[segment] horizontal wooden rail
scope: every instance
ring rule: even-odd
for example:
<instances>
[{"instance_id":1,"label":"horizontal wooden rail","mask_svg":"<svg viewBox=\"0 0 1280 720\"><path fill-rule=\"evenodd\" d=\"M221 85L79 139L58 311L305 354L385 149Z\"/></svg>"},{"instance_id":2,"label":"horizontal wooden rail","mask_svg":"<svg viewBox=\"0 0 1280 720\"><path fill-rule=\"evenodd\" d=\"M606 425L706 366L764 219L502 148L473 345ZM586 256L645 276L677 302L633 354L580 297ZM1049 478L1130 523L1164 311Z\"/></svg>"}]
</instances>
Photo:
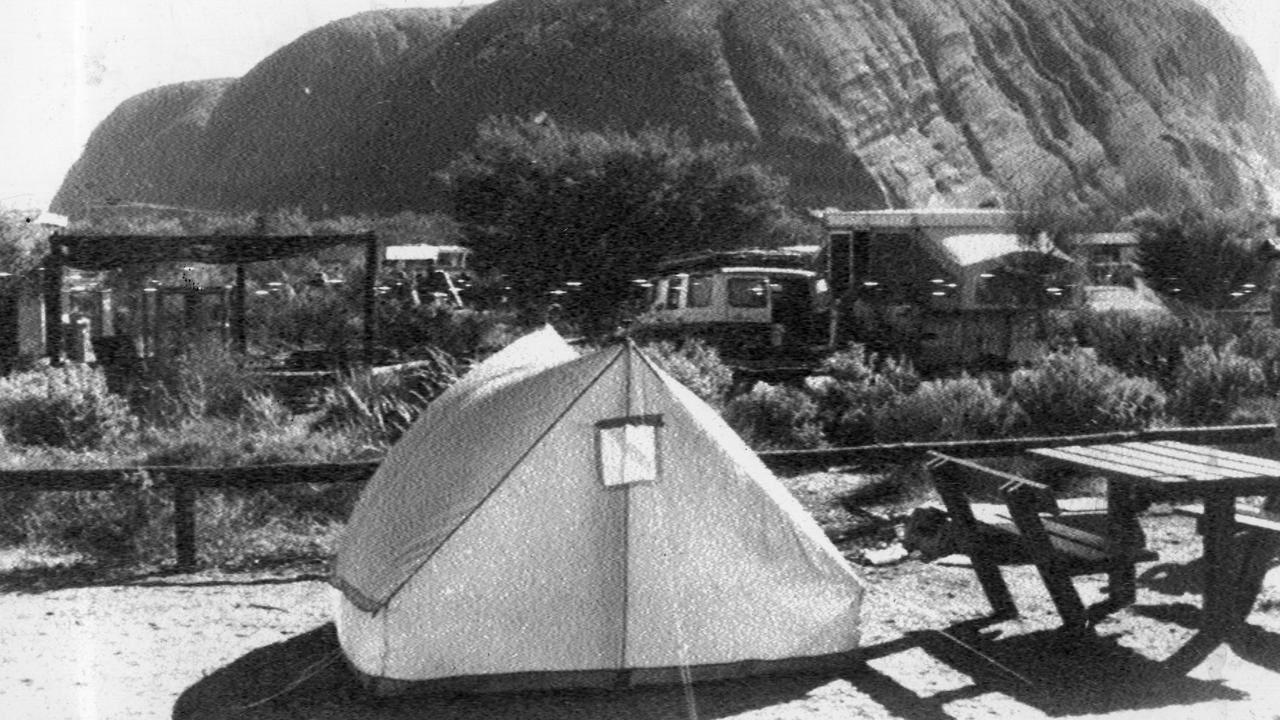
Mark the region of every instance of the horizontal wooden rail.
<instances>
[{"instance_id":1,"label":"horizontal wooden rail","mask_svg":"<svg viewBox=\"0 0 1280 720\"><path fill-rule=\"evenodd\" d=\"M29 490L42 491L85 491L122 489L130 487L245 488L260 488L284 484L360 482L368 479L378 467L378 462L355 462L351 463L270 465L235 467L156 466L123 468L60 470L49 469L0 471L0 492Z\"/></svg>"},{"instance_id":2,"label":"horizontal wooden rail","mask_svg":"<svg viewBox=\"0 0 1280 720\"><path fill-rule=\"evenodd\" d=\"M96 491L146 487L172 490L175 506L175 543L180 568L190 568L196 565L195 500L198 488L233 488L256 489L288 484L329 483L359 483L371 478L380 463L367 462L216 467L160 466L65 470L45 469L0 471L0 492L31 491ZM887 444L804 451L771 451L759 453L763 462L773 470L792 471L823 469L832 467L913 462L932 452L967 458L1015 455L1031 448L1136 441L1176 440L1199 444L1230 444L1256 442L1276 436L1276 425L1258 425L1169 429L1084 435L987 440Z\"/></svg>"},{"instance_id":3,"label":"horizontal wooden rail","mask_svg":"<svg viewBox=\"0 0 1280 720\"><path fill-rule=\"evenodd\" d=\"M906 463L918 460L929 452L937 452L956 457L972 458L1016 455L1033 448L1055 447L1125 442L1148 442L1171 440L1203 445L1249 443L1276 437L1277 426L1273 424L1250 425L1178 428L1113 432L1065 436L1007 438L987 440L916 442L795 451L768 451L759 453L763 462L773 470L794 471L815 470L846 466Z\"/></svg>"},{"instance_id":4,"label":"horizontal wooden rail","mask_svg":"<svg viewBox=\"0 0 1280 720\"><path fill-rule=\"evenodd\" d=\"M287 484L361 482L370 478L380 464L376 461L318 464L289 464L230 467L155 466L94 469L42 469L0 470L0 492L29 490L42 491L75 491L108 490L141 486L162 488L182 486L193 488L256 488ZM1195 444L1230 444L1255 442L1276 436L1275 424L1185 428L1063 436L986 440L899 443L798 451L766 451L758 454L765 464L775 470L799 470L916 461L931 451L964 458L989 457L1018 454L1032 448L1137 441L1178 440Z\"/></svg>"}]
</instances>

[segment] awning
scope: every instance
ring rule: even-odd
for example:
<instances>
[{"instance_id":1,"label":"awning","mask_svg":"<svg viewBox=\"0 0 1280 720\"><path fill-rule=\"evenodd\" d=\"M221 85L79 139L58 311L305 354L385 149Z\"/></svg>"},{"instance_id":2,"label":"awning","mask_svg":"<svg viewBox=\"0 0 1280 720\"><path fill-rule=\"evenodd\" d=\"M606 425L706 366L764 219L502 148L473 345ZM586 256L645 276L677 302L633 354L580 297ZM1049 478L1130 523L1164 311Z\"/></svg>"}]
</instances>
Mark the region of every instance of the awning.
<instances>
[{"instance_id":1,"label":"awning","mask_svg":"<svg viewBox=\"0 0 1280 720\"><path fill-rule=\"evenodd\" d=\"M921 232L927 239L927 244L939 259L959 271L983 269L1002 262L1009 257L1024 254L1048 254L1064 262L1070 262L1070 258L1052 245L1043 235L1032 241L1028 241L1025 236L1014 233L959 233L942 236L925 230Z\"/></svg>"}]
</instances>

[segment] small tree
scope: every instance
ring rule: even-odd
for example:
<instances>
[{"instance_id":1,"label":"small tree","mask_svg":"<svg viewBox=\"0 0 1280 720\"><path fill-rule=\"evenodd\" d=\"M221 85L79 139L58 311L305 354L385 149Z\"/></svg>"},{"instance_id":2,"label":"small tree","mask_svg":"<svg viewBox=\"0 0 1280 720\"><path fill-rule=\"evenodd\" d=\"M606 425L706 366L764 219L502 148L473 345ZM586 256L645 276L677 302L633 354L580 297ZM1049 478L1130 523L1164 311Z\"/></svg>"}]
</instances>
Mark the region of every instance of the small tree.
<instances>
[{"instance_id":1,"label":"small tree","mask_svg":"<svg viewBox=\"0 0 1280 720\"><path fill-rule=\"evenodd\" d=\"M1270 285L1272 248L1264 238L1265 220L1254 211L1242 210L1190 209L1178 213L1161 214L1147 210L1129 219L1138 234L1139 262L1147 280L1157 291L1187 303L1212 310L1232 308Z\"/></svg>"},{"instance_id":2,"label":"small tree","mask_svg":"<svg viewBox=\"0 0 1280 720\"><path fill-rule=\"evenodd\" d=\"M540 310L554 300L589 332L611 330L633 288L632 279L651 275L659 258L672 253L704 249L724 249L764 243L795 230L784 224L791 218L782 204L784 180L745 160L736 146L693 142L681 132L655 129L633 134L620 131L593 132L565 129L553 123L494 119L482 125L475 147L446 170L454 211L478 263L496 268L507 276L513 299L528 309Z\"/></svg>"},{"instance_id":3,"label":"small tree","mask_svg":"<svg viewBox=\"0 0 1280 720\"><path fill-rule=\"evenodd\" d=\"M0 271L14 275L22 275L38 267L43 258L48 253L48 238L51 233L51 228L33 222L36 213L24 212L16 210L0 210Z\"/></svg>"}]
</instances>

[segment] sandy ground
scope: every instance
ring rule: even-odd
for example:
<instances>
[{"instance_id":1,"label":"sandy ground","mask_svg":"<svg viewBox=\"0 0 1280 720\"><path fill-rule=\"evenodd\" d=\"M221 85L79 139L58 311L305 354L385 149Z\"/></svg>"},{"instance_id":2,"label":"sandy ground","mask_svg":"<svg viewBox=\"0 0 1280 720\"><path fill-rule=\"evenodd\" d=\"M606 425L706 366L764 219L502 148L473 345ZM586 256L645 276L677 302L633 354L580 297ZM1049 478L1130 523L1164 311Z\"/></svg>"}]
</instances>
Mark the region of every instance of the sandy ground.
<instances>
[{"instance_id":1,"label":"sandy ground","mask_svg":"<svg viewBox=\"0 0 1280 720\"><path fill-rule=\"evenodd\" d=\"M75 572L0 572L0 718L240 718L255 720L291 718L393 720L405 718L737 718L799 720L858 717L942 719L1068 717L1147 718L1280 718L1280 574L1272 573L1259 607L1242 633L1186 676L1168 673L1159 663L1192 631L1197 594L1196 541L1183 519L1163 518L1147 531L1163 560L1141 568L1139 603L1100 625L1098 641L1077 645L1057 645L1047 601L1029 568L1009 573L1025 617L968 635L952 624L982 615L986 608L969 569L908 561L895 566L865 570L871 589L864 604L866 663L839 674L765 678L682 687L374 701L364 696L338 658L331 626L327 626L328 594L319 565L284 568L265 573L132 576L106 579ZM1103 577L1080 579L1087 599L1101 594Z\"/></svg>"}]
</instances>

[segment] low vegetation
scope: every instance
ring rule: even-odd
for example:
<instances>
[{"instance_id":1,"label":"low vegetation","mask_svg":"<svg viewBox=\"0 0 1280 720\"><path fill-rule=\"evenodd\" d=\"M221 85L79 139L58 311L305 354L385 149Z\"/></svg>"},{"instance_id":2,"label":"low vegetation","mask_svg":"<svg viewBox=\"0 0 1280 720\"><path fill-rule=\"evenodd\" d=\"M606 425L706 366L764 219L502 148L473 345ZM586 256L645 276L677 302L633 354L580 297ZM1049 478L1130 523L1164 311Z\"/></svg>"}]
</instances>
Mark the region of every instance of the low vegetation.
<instances>
[{"instance_id":1,"label":"low vegetation","mask_svg":"<svg viewBox=\"0 0 1280 720\"><path fill-rule=\"evenodd\" d=\"M789 382L739 384L714 348L698 341L643 346L650 358L714 407L757 450L782 450L906 441L947 440L1136 429L1167 424L1186 425L1273 421L1280 387L1280 334L1270 328L1197 316L1175 320L1160 316L1083 313L1055 319L1057 351L1015 372L925 379L908 363L853 344L823 359L812 376ZM0 378L0 467L13 469L184 465L221 466L373 460L380 457L431 401L465 371L466 359L492 351L520 333L511 317L497 313L422 311L419 321L438 330L462 358L434 346L417 348L418 361L390 373L351 372L310 398L303 408L280 387L248 379L237 359L217 348L201 347L157 367L148 379L112 389L98 370L83 366L39 367ZM168 493L154 491L146 474L138 474L137 486L110 492L11 492L0 510L0 543L102 563L157 563L171 560L172 502ZM266 491L202 491L197 498L201 560L226 567L327 554L354 499L357 488L300 484Z\"/></svg>"}]
</instances>

